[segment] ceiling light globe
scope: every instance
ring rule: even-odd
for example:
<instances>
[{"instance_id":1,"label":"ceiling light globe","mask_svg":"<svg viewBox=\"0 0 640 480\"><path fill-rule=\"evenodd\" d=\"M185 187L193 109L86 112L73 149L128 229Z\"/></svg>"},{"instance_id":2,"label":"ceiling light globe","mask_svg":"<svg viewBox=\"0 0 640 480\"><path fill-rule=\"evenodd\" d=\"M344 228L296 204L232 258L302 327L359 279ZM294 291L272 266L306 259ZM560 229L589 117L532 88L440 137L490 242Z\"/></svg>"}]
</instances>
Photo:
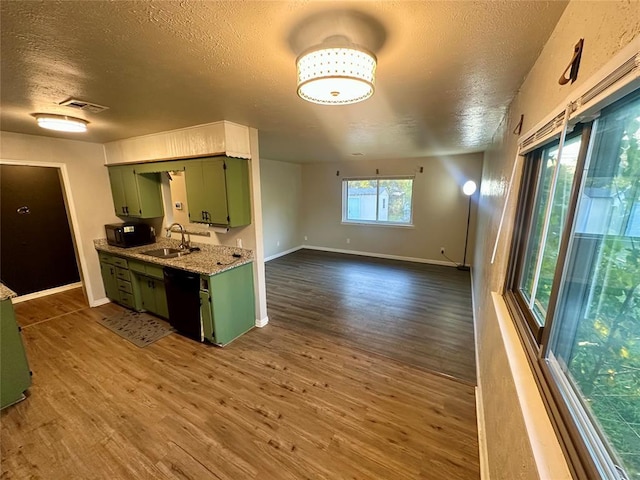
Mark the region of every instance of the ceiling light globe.
<instances>
[{"instance_id":1,"label":"ceiling light globe","mask_svg":"<svg viewBox=\"0 0 640 480\"><path fill-rule=\"evenodd\" d=\"M314 103L328 105L342 105L355 103L368 99L375 91L375 81L376 59L374 54L360 47L351 46L347 47L314 48L300 55L297 60L297 70L298 74L297 93L302 99Z\"/></svg>"},{"instance_id":2,"label":"ceiling light globe","mask_svg":"<svg viewBox=\"0 0 640 480\"><path fill-rule=\"evenodd\" d=\"M468 196L474 195L472 194L475 193L477 187L475 182L471 180L468 180L463 186L463 193Z\"/></svg>"},{"instance_id":3,"label":"ceiling light globe","mask_svg":"<svg viewBox=\"0 0 640 480\"><path fill-rule=\"evenodd\" d=\"M61 115L49 114L36 114L35 117L38 125L42 128L58 131L76 133L82 133L87 131L87 121L78 118Z\"/></svg>"}]
</instances>

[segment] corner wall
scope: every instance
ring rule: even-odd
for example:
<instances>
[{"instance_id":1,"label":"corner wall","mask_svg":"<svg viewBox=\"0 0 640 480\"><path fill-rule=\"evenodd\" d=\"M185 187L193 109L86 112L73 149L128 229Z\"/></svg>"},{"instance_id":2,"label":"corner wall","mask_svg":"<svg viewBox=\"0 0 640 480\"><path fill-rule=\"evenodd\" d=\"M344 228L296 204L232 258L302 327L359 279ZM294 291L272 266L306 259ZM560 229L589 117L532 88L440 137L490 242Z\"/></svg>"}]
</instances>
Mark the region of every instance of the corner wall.
<instances>
[{"instance_id":1,"label":"corner wall","mask_svg":"<svg viewBox=\"0 0 640 480\"><path fill-rule=\"evenodd\" d=\"M433 263L451 264L448 260L440 255L440 247L445 247L446 253L453 261L461 263L463 258L469 198L463 194L461 189L466 180L473 179L478 185L481 175L483 156L480 152L469 154L406 159L368 160L310 164L304 164L302 170L302 206L301 235L304 243L310 246L390 256ZM415 175L413 197L413 227L342 224L342 179L350 177L376 177L376 169L381 176ZM471 218L467 264L472 259L477 194L472 195Z\"/></svg>"},{"instance_id":2,"label":"corner wall","mask_svg":"<svg viewBox=\"0 0 640 480\"><path fill-rule=\"evenodd\" d=\"M261 161L261 174L262 204L264 225L263 238L266 259L274 258L299 247L302 239L300 235L300 207L302 199L302 165L279 161L263 159Z\"/></svg>"},{"instance_id":3,"label":"corner wall","mask_svg":"<svg viewBox=\"0 0 640 480\"><path fill-rule=\"evenodd\" d=\"M579 87L617 52L640 33L639 3L635 1L586 2L574 0L568 5L539 57L510 107L508 116L485 155L479 204L478 228L473 275L479 384L485 424L488 471L492 480L502 479L506 480L548 478L559 479L568 478L568 471L559 446L552 434L542 435L526 425L551 426L545 409L534 409L522 394L523 386L537 391L533 377L528 365L517 367L509 366L514 352L520 354L524 352L517 338L507 334L494 305L491 292L501 292L505 277L519 184L516 180L508 203L495 261L490 263L517 149L517 136L511 133L524 113L523 134L560 105L571 92ZM560 86L557 81L572 56L574 44L581 38L585 40L578 80L572 85Z\"/></svg>"}]
</instances>

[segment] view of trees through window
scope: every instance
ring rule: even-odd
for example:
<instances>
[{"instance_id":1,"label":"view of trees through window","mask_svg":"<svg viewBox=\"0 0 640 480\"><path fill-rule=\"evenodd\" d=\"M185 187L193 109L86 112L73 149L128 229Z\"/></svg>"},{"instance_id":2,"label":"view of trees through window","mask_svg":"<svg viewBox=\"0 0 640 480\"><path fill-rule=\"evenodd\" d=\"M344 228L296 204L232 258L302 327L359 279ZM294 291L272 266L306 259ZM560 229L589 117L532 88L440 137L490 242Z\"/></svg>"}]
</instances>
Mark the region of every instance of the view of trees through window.
<instances>
[{"instance_id":1,"label":"view of trees through window","mask_svg":"<svg viewBox=\"0 0 640 480\"><path fill-rule=\"evenodd\" d=\"M375 179L343 180L343 221L400 224L410 224L412 216L412 194L413 178L383 178Z\"/></svg>"},{"instance_id":2,"label":"view of trees through window","mask_svg":"<svg viewBox=\"0 0 640 480\"><path fill-rule=\"evenodd\" d=\"M533 223L526 258L521 290L524 296L531 305L532 312L540 325L544 325L560 246L560 242L566 219L568 206L582 137L578 136L567 141L562 149L560 162L558 166L558 145L543 151L539 185L532 219ZM556 187L551 191L557 167ZM544 242L540 241L544 234Z\"/></svg>"},{"instance_id":3,"label":"view of trees through window","mask_svg":"<svg viewBox=\"0 0 640 480\"><path fill-rule=\"evenodd\" d=\"M571 236L566 273L560 293L550 341L550 350L592 418L594 423L608 441L613 459L625 469L629 479L640 479L640 147L640 99L599 119L595 127L592 154L580 194L575 224Z\"/></svg>"}]
</instances>

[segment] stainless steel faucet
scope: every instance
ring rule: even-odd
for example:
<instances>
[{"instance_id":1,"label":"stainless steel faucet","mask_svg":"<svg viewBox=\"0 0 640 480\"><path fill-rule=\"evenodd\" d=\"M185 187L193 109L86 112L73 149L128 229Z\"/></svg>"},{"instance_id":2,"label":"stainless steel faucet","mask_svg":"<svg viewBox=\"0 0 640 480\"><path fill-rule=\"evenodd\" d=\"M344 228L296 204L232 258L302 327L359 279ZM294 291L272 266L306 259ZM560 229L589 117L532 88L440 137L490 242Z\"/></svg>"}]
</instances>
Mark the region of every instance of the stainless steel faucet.
<instances>
[{"instance_id":1,"label":"stainless steel faucet","mask_svg":"<svg viewBox=\"0 0 640 480\"><path fill-rule=\"evenodd\" d=\"M179 223L175 222L170 225L170 226L166 228L167 234L166 233L167 238L171 238L171 229L175 226L179 227L181 232L181 242L179 246L180 249L189 249L190 247L190 235L188 240L185 239L185 230L183 226Z\"/></svg>"}]
</instances>

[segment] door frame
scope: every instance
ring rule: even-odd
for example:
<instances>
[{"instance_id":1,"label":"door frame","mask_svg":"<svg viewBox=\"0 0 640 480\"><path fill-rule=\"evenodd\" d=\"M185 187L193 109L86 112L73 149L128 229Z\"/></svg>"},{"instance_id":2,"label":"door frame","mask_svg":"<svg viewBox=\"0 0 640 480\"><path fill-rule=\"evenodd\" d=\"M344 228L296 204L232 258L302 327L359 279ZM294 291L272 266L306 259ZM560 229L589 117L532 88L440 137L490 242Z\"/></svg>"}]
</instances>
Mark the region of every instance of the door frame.
<instances>
[{"instance_id":1,"label":"door frame","mask_svg":"<svg viewBox=\"0 0 640 480\"><path fill-rule=\"evenodd\" d=\"M28 166L39 167L55 168L59 169L62 186L63 199L67 213L76 260L80 276L80 281L85 297L89 302L88 292L86 286L86 279L90 278L86 263L81 239L77 225L79 224L77 217L66 164L55 162L44 162L24 160L5 160L0 158L0 165ZM65 291L65 286L34 293L12 299L14 303L47 295L56 291ZM71 284L70 288L75 288L76 284Z\"/></svg>"}]
</instances>

